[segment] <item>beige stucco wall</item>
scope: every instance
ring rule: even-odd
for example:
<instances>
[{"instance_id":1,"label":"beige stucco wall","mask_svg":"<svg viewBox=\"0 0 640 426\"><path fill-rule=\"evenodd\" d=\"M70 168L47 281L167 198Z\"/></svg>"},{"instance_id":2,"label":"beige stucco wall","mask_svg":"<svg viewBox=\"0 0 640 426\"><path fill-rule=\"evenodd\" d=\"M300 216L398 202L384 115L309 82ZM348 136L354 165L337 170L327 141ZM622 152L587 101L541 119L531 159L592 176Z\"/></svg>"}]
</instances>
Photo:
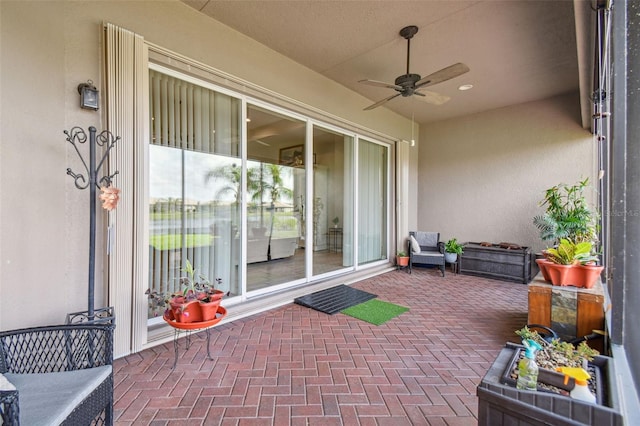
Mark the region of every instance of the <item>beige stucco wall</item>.
<instances>
[{"instance_id":1,"label":"beige stucco wall","mask_svg":"<svg viewBox=\"0 0 640 426\"><path fill-rule=\"evenodd\" d=\"M420 230L438 230L443 240L456 236L459 241L486 241L495 243L506 241L532 247L536 252L545 247L532 221L534 216L544 211L537 203L543 198L545 189L562 182L572 184L585 177L590 177L593 184L596 174L596 150L591 134L580 126L578 93L491 111L479 114L422 126L420 134L417 223ZM594 192L587 194L593 200Z\"/></svg>"},{"instance_id":2,"label":"beige stucco wall","mask_svg":"<svg viewBox=\"0 0 640 426\"><path fill-rule=\"evenodd\" d=\"M86 289L88 261L88 192L75 189L72 179L64 173L68 167L82 173L82 166L71 146L65 142L63 131L77 125L86 128L91 125L103 130L103 108L99 113L82 110L78 107L77 85L90 79L102 89L102 45L101 22L110 22L138 33L146 40L359 125L399 139L410 139L410 121L382 108L367 112L361 111L370 101L204 16L179 1L21 1L1 0L0 8L0 329L64 322L64 313L86 309ZM96 307L106 305L103 287L104 239L100 233L98 243ZM101 214L98 229L104 229L104 218Z\"/></svg>"}]
</instances>

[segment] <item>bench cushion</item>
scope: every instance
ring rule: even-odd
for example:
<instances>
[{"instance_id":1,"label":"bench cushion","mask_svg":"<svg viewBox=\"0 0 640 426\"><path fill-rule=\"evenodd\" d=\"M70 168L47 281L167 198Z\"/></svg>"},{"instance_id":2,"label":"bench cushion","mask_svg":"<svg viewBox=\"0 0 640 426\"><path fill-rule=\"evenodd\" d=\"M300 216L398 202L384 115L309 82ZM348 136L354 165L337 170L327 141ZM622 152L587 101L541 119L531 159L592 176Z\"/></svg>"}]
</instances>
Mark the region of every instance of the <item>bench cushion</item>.
<instances>
[{"instance_id":1,"label":"bench cushion","mask_svg":"<svg viewBox=\"0 0 640 426\"><path fill-rule=\"evenodd\" d=\"M20 421L22 425L39 426L48 426L62 423L76 407L112 373L112 366L108 365L87 369L62 372L34 374L23 374L5 373L5 377L18 389L20 405Z\"/></svg>"}]
</instances>

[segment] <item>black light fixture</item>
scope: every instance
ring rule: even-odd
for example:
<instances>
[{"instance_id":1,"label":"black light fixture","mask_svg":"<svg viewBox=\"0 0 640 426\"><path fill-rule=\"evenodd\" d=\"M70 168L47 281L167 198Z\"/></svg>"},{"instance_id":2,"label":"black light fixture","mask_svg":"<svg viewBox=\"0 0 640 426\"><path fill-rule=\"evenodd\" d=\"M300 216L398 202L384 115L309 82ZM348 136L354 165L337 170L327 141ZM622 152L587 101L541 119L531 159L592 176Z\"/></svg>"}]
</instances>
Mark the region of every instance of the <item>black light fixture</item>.
<instances>
[{"instance_id":1,"label":"black light fixture","mask_svg":"<svg viewBox=\"0 0 640 426\"><path fill-rule=\"evenodd\" d=\"M80 95L80 107L86 109L95 110L99 110L99 92L93 84L92 80L88 80L87 83L83 83L78 86L78 91Z\"/></svg>"}]
</instances>

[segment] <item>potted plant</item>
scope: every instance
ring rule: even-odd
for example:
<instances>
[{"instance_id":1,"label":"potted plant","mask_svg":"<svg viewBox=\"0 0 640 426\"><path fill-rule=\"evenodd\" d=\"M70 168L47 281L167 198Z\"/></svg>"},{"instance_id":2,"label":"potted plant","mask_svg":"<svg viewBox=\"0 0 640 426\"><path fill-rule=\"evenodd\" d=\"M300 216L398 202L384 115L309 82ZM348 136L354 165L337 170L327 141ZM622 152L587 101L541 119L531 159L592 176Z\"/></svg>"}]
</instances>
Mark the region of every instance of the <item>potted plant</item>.
<instances>
[{"instance_id":1,"label":"potted plant","mask_svg":"<svg viewBox=\"0 0 640 426\"><path fill-rule=\"evenodd\" d=\"M458 255L463 254L463 246L457 242L457 238L450 238L445 244L445 262L450 263L456 263Z\"/></svg>"},{"instance_id":2,"label":"potted plant","mask_svg":"<svg viewBox=\"0 0 640 426\"><path fill-rule=\"evenodd\" d=\"M537 352L535 360L539 367L537 391L520 390L515 387L518 372L514 369L523 351L523 346L507 342L477 388L478 402L478 425L486 425L503 424L498 419L508 419L514 424L524 424L528 425L549 424L565 425L574 424L594 424L623 425L621 404L615 391L617 378L610 357L599 355L583 342L576 347L571 344L557 339L549 341L539 336L537 332L526 327L516 332L523 339L534 339L543 349ZM597 397L597 404L571 398L569 392L575 385L574 379L565 380L565 376L554 371L559 367L582 367L590 372L589 386Z\"/></svg>"},{"instance_id":3,"label":"potted plant","mask_svg":"<svg viewBox=\"0 0 640 426\"><path fill-rule=\"evenodd\" d=\"M409 256L408 256L406 251L397 251L396 258L396 262L397 266L401 267L405 267L408 266L409 262Z\"/></svg>"},{"instance_id":4,"label":"potted plant","mask_svg":"<svg viewBox=\"0 0 640 426\"><path fill-rule=\"evenodd\" d=\"M187 274L179 279L182 287L182 291L177 293L160 292L147 290L150 309L155 315L160 308L168 306L171 315L176 321L187 323L205 321L215 318L224 293L216 288L205 276L201 275L196 280L196 270L188 259L186 265L183 271ZM221 279L217 278L215 281L218 286L221 282Z\"/></svg>"},{"instance_id":5,"label":"potted plant","mask_svg":"<svg viewBox=\"0 0 640 426\"><path fill-rule=\"evenodd\" d=\"M339 223L339 219L336 215L336 217L334 217L332 221L334 225L334 228L338 228Z\"/></svg>"},{"instance_id":6,"label":"potted plant","mask_svg":"<svg viewBox=\"0 0 640 426\"><path fill-rule=\"evenodd\" d=\"M538 229L542 240L556 244L563 238L576 242L591 241L595 245L597 241L596 224L597 215L591 211L584 195L584 191L589 186L588 177L574 185L559 184L546 190L544 199L540 201L539 205L546 208L545 213L534 217L533 222Z\"/></svg>"},{"instance_id":7,"label":"potted plant","mask_svg":"<svg viewBox=\"0 0 640 426\"><path fill-rule=\"evenodd\" d=\"M603 270L603 266L595 265L599 258L592 253L593 242L589 241L583 241L576 243L568 239L562 238L556 247L549 248L543 251L544 259L536 259L545 280L553 284L562 286L573 285L577 287L592 288L597 278Z\"/></svg>"}]
</instances>

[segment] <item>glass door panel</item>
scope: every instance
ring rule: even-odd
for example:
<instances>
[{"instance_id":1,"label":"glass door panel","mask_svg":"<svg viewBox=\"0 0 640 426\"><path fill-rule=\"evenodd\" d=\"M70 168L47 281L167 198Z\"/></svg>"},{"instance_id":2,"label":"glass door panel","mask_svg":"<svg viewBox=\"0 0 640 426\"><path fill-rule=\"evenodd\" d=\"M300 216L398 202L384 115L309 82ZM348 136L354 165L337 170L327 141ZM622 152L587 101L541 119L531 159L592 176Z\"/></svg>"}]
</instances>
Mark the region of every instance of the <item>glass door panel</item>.
<instances>
[{"instance_id":1,"label":"glass door panel","mask_svg":"<svg viewBox=\"0 0 640 426\"><path fill-rule=\"evenodd\" d=\"M241 222L239 196L242 185L241 161L239 157L240 113L240 101L206 88L151 70L150 83L151 138L149 152L149 290L166 295L180 291L180 278L189 259L198 275L217 283L217 287L233 296L240 294L240 247L238 238ZM149 318L162 314L164 306L150 307Z\"/></svg>"},{"instance_id":2,"label":"glass door panel","mask_svg":"<svg viewBox=\"0 0 640 426\"><path fill-rule=\"evenodd\" d=\"M255 106L249 105L247 111L247 291L263 290L276 285L305 278L306 274L305 268L304 245L305 238L304 217L305 206L304 202L305 180L304 148L306 143L306 122Z\"/></svg>"},{"instance_id":3,"label":"glass door panel","mask_svg":"<svg viewBox=\"0 0 640 426\"><path fill-rule=\"evenodd\" d=\"M388 148L382 145L360 139L358 145L358 264L361 265L387 258L387 229L388 223L387 214L388 160L387 162Z\"/></svg>"},{"instance_id":4,"label":"glass door panel","mask_svg":"<svg viewBox=\"0 0 640 426\"><path fill-rule=\"evenodd\" d=\"M353 235L353 184L352 173L353 169L352 152L353 137L348 136L318 127L314 127L313 134L314 159L313 170L314 181L313 190L313 274L318 275L342 269L353 265L352 251L344 248L352 246L348 243Z\"/></svg>"}]
</instances>

